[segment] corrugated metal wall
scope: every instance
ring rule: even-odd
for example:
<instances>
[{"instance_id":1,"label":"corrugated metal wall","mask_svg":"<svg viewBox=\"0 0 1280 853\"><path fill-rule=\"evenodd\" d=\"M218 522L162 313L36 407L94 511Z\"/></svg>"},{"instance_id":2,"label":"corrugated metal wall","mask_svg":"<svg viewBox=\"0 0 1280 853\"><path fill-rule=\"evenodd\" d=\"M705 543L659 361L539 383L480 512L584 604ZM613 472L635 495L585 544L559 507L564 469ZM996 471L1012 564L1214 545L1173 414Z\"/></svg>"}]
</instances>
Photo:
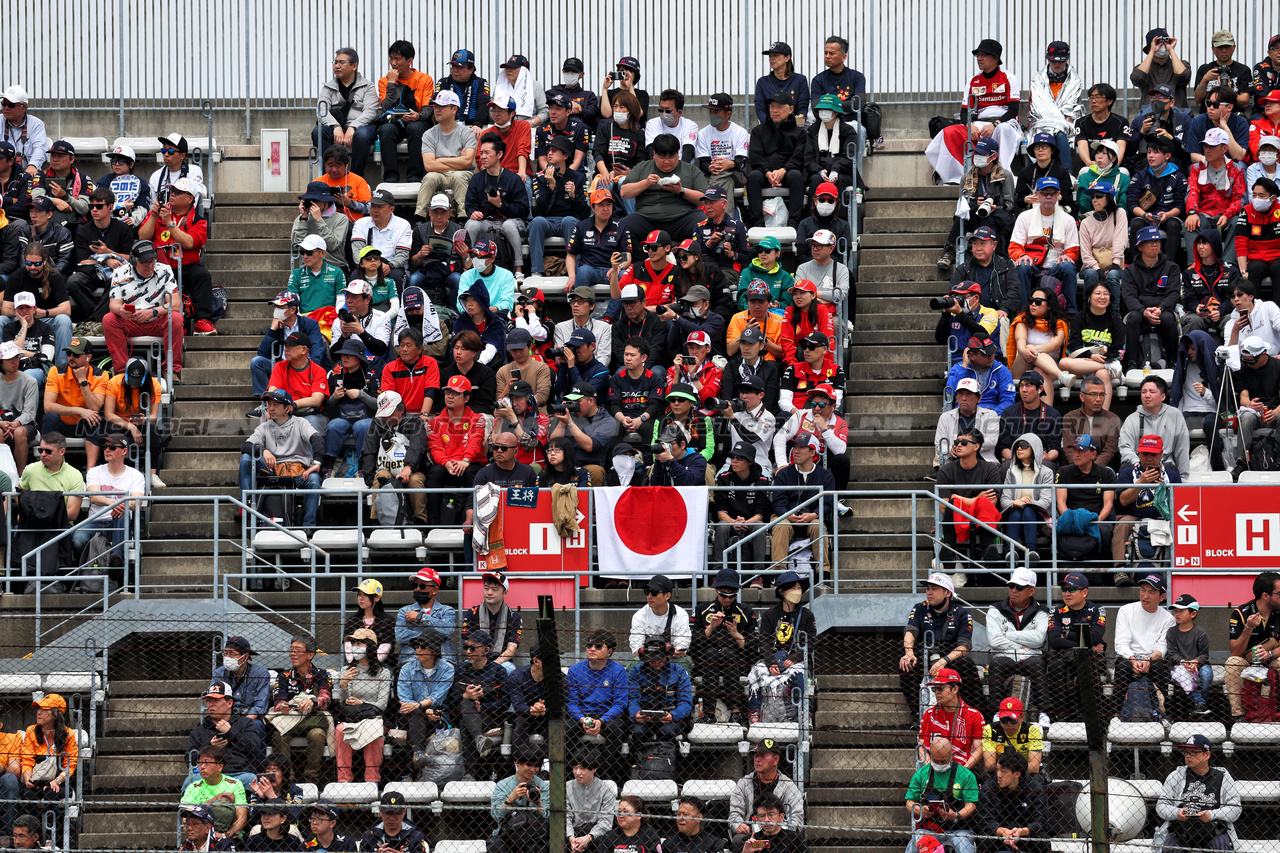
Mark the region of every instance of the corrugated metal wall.
<instances>
[{"instance_id":1,"label":"corrugated metal wall","mask_svg":"<svg viewBox=\"0 0 1280 853\"><path fill-rule=\"evenodd\" d=\"M439 77L453 50L466 45L477 53L480 74L491 79L512 52L529 56L535 77L546 87L557 81L564 56L581 56L587 68L586 83L594 89L619 55L635 55L643 66L642 86L653 93L671 85L694 99L722 90L741 96L768 67L761 50L776 39L792 44L797 69L810 77L822 69L822 42L831 33L851 41L851 64L866 73L876 99L883 103L953 103L974 69L969 52L981 38L994 36L1004 42L1006 62L1026 85L1040 66L1046 42L1058 37L1072 44L1074 64L1088 82L1106 81L1123 88L1146 30L1159 23L1180 39L1179 53L1192 67L1210 59L1209 34L1220 28L1232 29L1238 41L1237 59L1251 65L1263 56L1267 38L1280 30L1280 4L1258 0L1102 0L997 2L942 0L792 0L786 3L757 0L490 0L468 3L435 0L5 0L11 29L6 83L22 82L44 110L119 103L158 108L188 106L208 97L219 108L269 109L308 106L329 72L333 49L346 44L360 51L363 73L373 78L384 72L386 46L396 38L408 38L418 49L417 67Z\"/></svg>"}]
</instances>

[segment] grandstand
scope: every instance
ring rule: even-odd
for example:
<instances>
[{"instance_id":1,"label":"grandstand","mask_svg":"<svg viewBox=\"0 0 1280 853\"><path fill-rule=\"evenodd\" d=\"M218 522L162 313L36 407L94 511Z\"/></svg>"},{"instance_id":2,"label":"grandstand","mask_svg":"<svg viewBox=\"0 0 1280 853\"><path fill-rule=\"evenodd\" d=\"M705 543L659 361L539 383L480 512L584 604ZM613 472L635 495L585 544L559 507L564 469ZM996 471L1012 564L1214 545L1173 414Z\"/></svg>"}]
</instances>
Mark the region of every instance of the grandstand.
<instances>
[{"instance_id":1,"label":"grandstand","mask_svg":"<svg viewBox=\"0 0 1280 853\"><path fill-rule=\"evenodd\" d=\"M186 336L181 377L164 385L163 415L173 426L158 489L149 486L119 552L127 586L108 593L25 588L30 575L57 582L48 545L25 571L17 563L13 519L6 526L5 650L0 655L1 737L37 723L33 697L60 695L79 751L74 781L53 807L29 806L58 850L170 849L183 838L177 803L193 765L187 736L204 715L200 701L232 635L248 637L271 677L291 667L290 643L299 633L316 639L316 665L340 679L358 580L378 578L389 614L412 605L415 572L433 566L445 580L438 602L462 610L482 600L460 518L382 525L362 480L326 477L315 528L280 518L237 482L243 444L254 427L250 367L272 317L272 300L301 262L290 237L299 194L324 165L308 144L316 89L335 45L353 43L372 79L396 30L382 7L376 19L331 21L332 40L309 35L298 59L316 65L316 87L270 91L258 59L205 82L181 77L150 104L118 95L116 73L60 83L21 64L4 84L25 83L52 139L72 139L79 166L95 179L116 143L134 148L143 178L158 166L158 136L182 132L205 171L204 211L211 225L203 263L228 299L215 336ZM1027 88L1049 39L1070 40L1085 84L1107 79L1123 92L1115 110L1132 119L1142 93L1127 86L1128 71L1142 59L1134 46L1087 38L1088 15L1053 24L1046 8L1020 17L1006 4L952 22L947 69L910 80L892 34L917 27L927 10L857 11L854 21L814 4L812 20L785 24L743 4L751 41L789 40L810 77L821 68L821 40L830 32L856 32L848 63L864 70L883 115L882 136L858 154L866 199L840 199L857 235L836 253L856 273L857 324L836 329L846 380L841 407L848 426L848 513L821 526L834 553L834 573L822 578L812 541L763 570L733 548L723 565L743 560L742 581L794 568L816 581L803 602L817 617L818 634L804 637L805 689L775 703L796 721L724 720L746 677L726 688L693 665L693 703L706 715L680 738L671 780L629 780L639 745L618 756L617 795L638 794L658 835L674 839L680 796L706 801L705 827L729 840L729 797L766 737L781 745L783 771L803 786L804 844L813 851L888 853L906 848L913 825L902 802L915 769L917 733L897 675L904 623L935 564L953 559L936 526L946 522L934 482L934 429L943 410L947 352L934 336L938 314L927 304L948 289L934 262L951 226L960 188L936 185L925 153L929 116L953 114L973 64L967 52L983 37L1004 33L1005 59ZM1256 721L1234 721L1225 688L1231 608L1253 599L1249 587L1272 553L1211 560L1206 544L1180 539L1143 564L1181 591L1198 595L1215 675L1204 717L1171 692L1164 720L1121 721L1122 690L1115 689L1115 612L1137 594L1107 579L1133 566L1068 559L1047 529L1037 564L1024 549L1005 547L999 561L967 555L956 569L969 577L954 596L974 616L973 659L988 664L987 608L1006 599L1005 581L1018 565L1038 572L1037 599L1061 606L1057 582L1077 568L1094 578L1090 598L1110 616L1094 749L1111 781L1109 846L1118 851L1152 850L1161 788L1190 737L1204 734L1212 744L1212 765L1229 769L1241 796L1237 851L1275 851L1280 783L1274 768L1280 726L1261 689ZM339 782L331 748L317 777L302 773L305 738L291 743L295 802L302 810L324 797L342 806L338 830L356 840L379 821L377 805L387 791L398 791L432 851L478 853L494 826L489 799L522 748L504 712L500 747L466 779L420 781L392 694L380 780ZM541 564L518 591L526 627L514 664L524 666L537 631L531 582L557 596L554 630L563 668L585 659L590 632L604 630L619 638L616 660L637 663L625 643L634 611L647 605L642 577L600 560L594 495L582 581ZM726 52L726 70L650 45L645 9L625 2L611 12L619 48L582 48L588 90L619 55L639 55L654 108L664 85L678 85L689 97L685 117L706 126L705 96L722 89L734 93L736 123L759 124L743 105L765 66L754 43ZM1053 851L1075 851L1092 839L1090 731L1086 722L1054 718L1043 746ZM1210 33L1233 29L1246 66L1263 58L1277 12L1260 4L1226 3L1165 9L1193 67L1211 60ZM1229 487L1219 470L1172 490L1174 509L1194 507L1224 529L1247 511L1272 505L1273 472L1257 471ZM536 77L549 87L572 40L539 56L518 41L520 12L505 7L472 41L491 80L501 73L492 57L528 52ZM686 572L671 600L692 613L715 601L710 517L702 564L671 564L670 573ZM279 189L264 190L262 134L267 127L287 127ZM435 74L464 40L445 30L418 44L419 67ZM258 54L270 29L243 26L260 10L252 3L209 6L243 32ZM1143 4L1104 4L1133 42L1152 25ZM561 278L532 279L555 322L571 317ZM799 267L794 228L752 232L753 246L770 233L783 239L782 269ZM1141 364L1111 408L1122 419L1138 410ZM742 588L738 600L759 616L777 603L773 588ZM209 39L210 66L235 67L238 48ZM989 717L1005 690L983 672L982 711ZM158 377L169 360L162 342L141 342ZM396 214L414 222L415 191L397 189ZM377 151L364 176L377 189L387 151ZM1080 404L1075 389L1054 389L1063 414ZM66 464L85 470L84 448L72 440ZM106 575L104 560L79 572L88 580ZM1024 679L1008 686L1028 703L1033 693ZM1194 552L1210 577L1184 570ZM676 3L686 27L698 17Z\"/></svg>"}]
</instances>

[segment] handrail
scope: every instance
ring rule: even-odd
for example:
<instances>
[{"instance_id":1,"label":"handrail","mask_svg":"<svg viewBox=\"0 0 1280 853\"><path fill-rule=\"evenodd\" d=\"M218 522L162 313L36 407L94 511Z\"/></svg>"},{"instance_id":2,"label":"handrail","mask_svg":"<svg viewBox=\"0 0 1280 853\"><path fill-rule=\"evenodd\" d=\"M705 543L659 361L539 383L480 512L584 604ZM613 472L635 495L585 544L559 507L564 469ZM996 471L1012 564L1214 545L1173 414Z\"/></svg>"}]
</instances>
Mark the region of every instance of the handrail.
<instances>
[{"instance_id":1,"label":"handrail","mask_svg":"<svg viewBox=\"0 0 1280 853\"><path fill-rule=\"evenodd\" d=\"M316 120L315 124L316 132L314 143L309 149L308 156L308 166L309 182L315 179L316 169L323 166L323 152L320 148L322 140L322 119L329 114L329 105L323 101L318 101L316 108Z\"/></svg>"},{"instance_id":2,"label":"handrail","mask_svg":"<svg viewBox=\"0 0 1280 853\"><path fill-rule=\"evenodd\" d=\"M972 94L968 96L966 107L966 114L967 118L964 151L964 161L957 207L964 200L964 182L963 175L967 174L971 167L974 147L973 134L974 124L977 105L977 96ZM955 248L955 264L957 268L963 264L967 245L965 234L965 228L961 226Z\"/></svg>"},{"instance_id":3,"label":"handrail","mask_svg":"<svg viewBox=\"0 0 1280 853\"><path fill-rule=\"evenodd\" d=\"M214 181L216 162L214 147L213 128L213 106L211 100L203 99L200 106L201 112L208 120L208 162L206 186L207 213L206 218L209 224L213 224L215 211L214 198ZM209 237L212 233L210 228Z\"/></svg>"}]
</instances>

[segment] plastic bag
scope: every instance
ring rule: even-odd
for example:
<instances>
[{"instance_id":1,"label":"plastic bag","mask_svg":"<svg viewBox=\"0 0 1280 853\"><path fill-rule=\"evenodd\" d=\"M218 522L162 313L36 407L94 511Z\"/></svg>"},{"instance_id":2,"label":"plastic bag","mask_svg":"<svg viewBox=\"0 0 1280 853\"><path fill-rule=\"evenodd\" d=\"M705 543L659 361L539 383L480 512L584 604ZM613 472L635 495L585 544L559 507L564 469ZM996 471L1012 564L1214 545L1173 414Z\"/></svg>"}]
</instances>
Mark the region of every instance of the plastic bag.
<instances>
[{"instance_id":1,"label":"plastic bag","mask_svg":"<svg viewBox=\"0 0 1280 853\"><path fill-rule=\"evenodd\" d=\"M766 199L763 203L763 211L765 215L765 227L772 228L787 227L789 220L789 212L786 200L780 197Z\"/></svg>"},{"instance_id":2,"label":"plastic bag","mask_svg":"<svg viewBox=\"0 0 1280 853\"><path fill-rule=\"evenodd\" d=\"M421 771L418 781L433 782L439 785L460 779L465 774L460 751L459 730L455 728L447 728L437 732L428 740L426 762Z\"/></svg>"}]
</instances>

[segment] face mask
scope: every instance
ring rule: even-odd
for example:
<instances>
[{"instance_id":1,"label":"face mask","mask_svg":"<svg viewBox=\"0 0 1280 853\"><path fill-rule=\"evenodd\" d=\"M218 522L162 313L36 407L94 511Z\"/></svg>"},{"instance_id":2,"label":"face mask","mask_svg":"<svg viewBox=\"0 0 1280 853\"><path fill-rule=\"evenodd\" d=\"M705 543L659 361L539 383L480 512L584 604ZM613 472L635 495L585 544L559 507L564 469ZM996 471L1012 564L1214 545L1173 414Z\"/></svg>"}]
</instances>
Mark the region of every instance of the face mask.
<instances>
[{"instance_id":1,"label":"face mask","mask_svg":"<svg viewBox=\"0 0 1280 853\"><path fill-rule=\"evenodd\" d=\"M579 80L579 75L576 73L571 73L565 72L562 77L562 85L566 87L573 87L577 85Z\"/></svg>"},{"instance_id":2,"label":"face mask","mask_svg":"<svg viewBox=\"0 0 1280 853\"><path fill-rule=\"evenodd\" d=\"M353 661L363 660L368 652L363 646L354 646L351 652L351 657Z\"/></svg>"},{"instance_id":3,"label":"face mask","mask_svg":"<svg viewBox=\"0 0 1280 853\"><path fill-rule=\"evenodd\" d=\"M1258 212L1265 212L1271 209L1273 203L1270 198L1253 198L1251 202L1253 209Z\"/></svg>"},{"instance_id":4,"label":"face mask","mask_svg":"<svg viewBox=\"0 0 1280 853\"><path fill-rule=\"evenodd\" d=\"M991 161L991 157L986 155L973 155L972 161L974 166L980 168L986 167Z\"/></svg>"},{"instance_id":5,"label":"face mask","mask_svg":"<svg viewBox=\"0 0 1280 853\"><path fill-rule=\"evenodd\" d=\"M629 120L629 112L620 110L614 110L614 121L618 124L626 124Z\"/></svg>"},{"instance_id":6,"label":"face mask","mask_svg":"<svg viewBox=\"0 0 1280 853\"><path fill-rule=\"evenodd\" d=\"M511 118L505 123L499 123L495 125L501 129L505 129L511 126L513 122Z\"/></svg>"},{"instance_id":7,"label":"face mask","mask_svg":"<svg viewBox=\"0 0 1280 853\"><path fill-rule=\"evenodd\" d=\"M783 593L783 600L788 603L794 605L799 603L804 595L801 589L792 589Z\"/></svg>"},{"instance_id":8,"label":"face mask","mask_svg":"<svg viewBox=\"0 0 1280 853\"><path fill-rule=\"evenodd\" d=\"M816 113L819 120L825 123L831 121L835 118L836 114L833 110L818 110Z\"/></svg>"},{"instance_id":9,"label":"face mask","mask_svg":"<svg viewBox=\"0 0 1280 853\"><path fill-rule=\"evenodd\" d=\"M286 309L282 307L275 307L273 310L273 319L283 321L286 317Z\"/></svg>"},{"instance_id":10,"label":"face mask","mask_svg":"<svg viewBox=\"0 0 1280 853\"><path fill-rule=\"evenodd\" d=\"M935 773L946 773L950 771L951 764L941 764L931 761L930 764Z\"/></svg>"},{"instance_id":11,"label":"face mask","mask_svg":"<svg viewBox=\"0 0 1280 853\"><path fill-rule=\"evenodd\" d=\"M1273 165L1277 162L1277 152L1271 151L1266 152L1260 152L1258 156L1258 161L1268 166Z\"/></svg>"},{"instance_id":12,"label":"face mask","mask_svg":"<svg viewBox=\"0 0 1280 853\"><path fill-rule=\"evenodd\" d=\"M668 127L674 127L677 123L677 116L673 113L668 114L664 113L661 117L663 124Z\"/></svg>"},{"instance_id":13,"label":"face mask","mask_svg":"<svg viewBox=\"0 0 1280 853\"><path fill-rule=\"evenodd\" d=\"M1101 221L1105 221L1109 215L1108 211L1105 210L1101 211L1094 211L1092 215L1096 220Z\"/></svg>"},{"instance_id":14,"label":"face mask","mask_svg":"<svg viewBox=\"0 0 1280 853\"><path fill-rule=\"evenodd\" d=\"M225 668L230 672L237 672L241 666L241 659L228 656L224 656L224 660L223 663Z\"/></svg>"},{"instance_id":15,"label":"face mask","mask_svg":"<svg viewBox=\"0 0 1280 853\"><path fill-rule=\"evenodd\" d=\"M1169 51L1167 47L1161 45L1155 52L1155 56L1158 58L1164 59L1169 56Z\"/></svg>"},{"instance_id":16,"label":"face mask","mask_svg":"<svg viewBox=\"0 0 1280 853\"><path fill-rule=\"evenodd\" d=\"M413 598L415 602L421 605L429 604L432 600L433 596L431 592L420 590L415 590L413 593Z\"/></svg>"},{"instance_id":17,"label":"face mask","mask_svg":"<svg viewBox=\"0 0 1280 853\"><path fill-rule=\"evenodd\" d=\"M836 205L834 202L827 203L821 202L815 202L815 208L820 216L829 216L834 213Z\"/></svg>"},{"instance_id":18,"label":"face mask","mask_svg":"<svg viewBox=\"0 0 1280 853\"><path fill-rule=\"evenodd\" d=\"M1067 76L1067 72L1064 68L1064 71L1060 73L1056 73L1050 70L1047 71L1047 77L1052 82L1062 82L1066 80Z\"/></svg>"}]
</instances>

